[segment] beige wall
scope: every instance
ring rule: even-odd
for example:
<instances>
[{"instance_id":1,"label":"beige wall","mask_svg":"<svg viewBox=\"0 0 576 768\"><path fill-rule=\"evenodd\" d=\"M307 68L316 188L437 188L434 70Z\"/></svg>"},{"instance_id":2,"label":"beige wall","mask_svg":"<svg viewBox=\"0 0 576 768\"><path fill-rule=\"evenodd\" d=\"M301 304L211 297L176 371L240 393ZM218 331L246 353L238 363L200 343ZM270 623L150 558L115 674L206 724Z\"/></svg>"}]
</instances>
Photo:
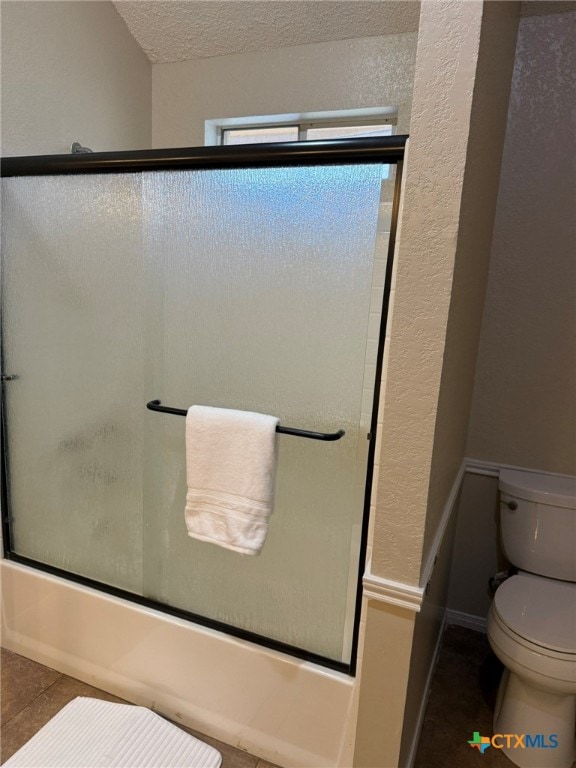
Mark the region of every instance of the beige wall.
<instances>
[{"instance_id":1,"label":"beige wall","mask_svg":"<svg viewBox=\"0 0 576 768\"><path fill-rule=\"evenodd\" d=\"M97 151L149 148L151 144L151 65L128 31L111 2L37 2L22 0L2 3L2 88L1 92L2 130L2 155L19 155L68 153L74 140Z\"/></svg>"},{"instance_id":2,"label":"beige wall","mask_svg":"<svg viewBox=\"0 0 576 768\"><path fill-rule=\"evenodd\" d=\"M518 25L519 3L509 2L502 3L486 2L484 8L480 52L474 88L456 250L435 431L423 552L423 564L429 554L447 497L464 456L489 264L501 166Z\"/></svg>"},{"instance_id":3,"label":"beige wall","mask_svg":"<svg viewBox=\"0 0 576 768\"><path fill-rule=\"evenodd\" d=\"M153 65L153 143L155 147L200 145L204 144L205 120L219 118L399 106L399 130L408 128L413 85L416 33L305 45L199 60Z\"/></svg>"},{"instance_id":4,"label":"beige wall","mask_svg":"<svg viewBox=\"0 0 576 768\"><path fill-rule=\"evenodd\" d=\"M368 599L364 606L363 641L359 657L360 697L353 762L354 768L395 768L397 764L403 727L404 705L408 680L415 616L412 611Z\"/></svg>"},{"instance_id":5,"label":"beige wall","mask_svg":"<svg viewBox=\"0 0 576 768\"><path fill-rule=\"evenodd\" d=\"M449 517L462 463L481 318L519 8L517 3L438 2L422 4L418 41L409 152L394 282L390 340L385 359L382 433L371 552L370 579L380 580L383 594L409 594L406 586L419 584L423 565L429 574L441 526ZM449 525L420 615L405 619L408 646L388 648L387 631L397 632L398 610L390 604L381 605L377 615L371 599L365 612L366 643L381 652L364 652L359 683L358 725L354 766L391 768L408 759L413 746L431 663L437 645L446 601L455 517ZM397 725L403 722L402 751ZM410 652L410 680L406 675Z\"/></svg>"},{"instance_id":6,"label":"beige wall","mask_svg":"<svg viewBox=\"0 0 576 768\"><path fill-rule=\"evenodd\" d=\"M481 21L481 4L440 2L422 4L419 28L409 152L405 177L401 224L397 246L394 289L389 320L390 338L385 357L382 443L381 454L383 458L378 471L371 568L374 574L401 582L418 584L420 574L434 429L451 286L470 113Z\"/></svg>"},{"instance_id":7,"label":"beige wall","mask_svg":"<svg viewBox=\"0 0 576 768\"><path fill-rule=\"evenodd\" d=\"M412 112L410 149L397 262L395 290L391 320L391 339L387 353L382 444L383 459L379 470L371 572L380 576L417 585L424 557L435 535L446 500L463 458L466 431L489 250L512 57L518 7L512 3L487 3L482 40L483 3L438 2L422 4ZM480 47L487 57L478 61Z\"/></svg>"},{"instance_id":8,"label":"beige wall","mask_svg":"<svg viewBox=\"0 0 576 768\"><path fill-rule=\"evenodd\" d=\"M466 454L472 458L561 473L576 473L576 220L576 120L573 112L576 96L576 12L523 18L520 25L489 277Z\"/></svg>"},{"instance_id":9,"label":"beige wall","mask_svg":"<svg viewBox=\"0 0 576 768\"><path fill-rule=\"evenodd\" d=\"M491 602L488 584L490 578L503 568L507 567L500 550L498 528L498 478L474 474L465 474L457 512L457 525L449 592L447 604L450 610L485 619Z\"/></svg>"},{"instance_id":10,"label":"beige wall","mask_svg":"<svg viewBox=\"0 0 576 768\"><path fill-rule=\"evenodd\" d=\"M576 259L573 253L576 241L576 126L570 111L576 101L576 13L560 13L561 3L537 3L540 11L555 11L550 15L532 15L520 21L489 278L466 453L471 459L563 473L576 473L576 339ZM506 564L499 550L497 519L498 478L466 475L460 504L449 600L449 608L485 619L490 601L486 580Z\"/></svg>"}]
</instances>

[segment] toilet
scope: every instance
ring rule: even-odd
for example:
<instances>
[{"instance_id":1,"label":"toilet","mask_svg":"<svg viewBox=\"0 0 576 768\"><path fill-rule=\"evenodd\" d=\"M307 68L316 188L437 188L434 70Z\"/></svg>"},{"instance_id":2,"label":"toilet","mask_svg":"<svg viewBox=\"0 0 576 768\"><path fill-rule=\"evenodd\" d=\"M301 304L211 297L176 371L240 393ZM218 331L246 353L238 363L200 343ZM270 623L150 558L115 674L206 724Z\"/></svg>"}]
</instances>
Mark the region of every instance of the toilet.
<instances>
[{"instance_id":1,"label":"toilet","mask_svg":"<svg viewBox=\"0 0 576 768\"><path fill-rule=\"evenodd\" d=\"M571 768L575 758L576 696L576 478L513 470L501 470L499 480L501 537L505 555L519 571L498 587L488 615L487 630L490 646L505 668L497 698L494 719L494 735L503 734L495 742L513 763L524 768Z\"/></svg>"}]
</instances>

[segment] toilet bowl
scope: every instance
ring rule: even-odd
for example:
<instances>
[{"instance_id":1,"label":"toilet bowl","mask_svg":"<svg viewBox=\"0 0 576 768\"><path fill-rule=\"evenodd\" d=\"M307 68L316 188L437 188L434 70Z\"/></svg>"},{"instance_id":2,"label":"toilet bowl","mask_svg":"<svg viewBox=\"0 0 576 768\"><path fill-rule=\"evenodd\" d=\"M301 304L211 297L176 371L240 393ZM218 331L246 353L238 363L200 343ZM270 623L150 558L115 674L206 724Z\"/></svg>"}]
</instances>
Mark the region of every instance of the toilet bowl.
<instances>
[{"instance_id":1,"label":"toilet bowl","mask_svg":"<svg viewBox=\"0 0 576 768\"><path fill-rule=\"evenodd\" d=\"M547 746L526 748L504 747L504 751L513 762L524 768L570 768L575 755L574 731L576 719L576 584L549 579L522 572L508 580L498 589L488 615L488 639L496 655L505 666L506 672L500 690L494 718L494 731L498 734L529 734L533 737L540 734Z\"/></svg>"},{"instance_id":2,"label":"toilet bowl","mask_svg":"<svg viewBox=\"0 0 576 768\"><path fill-rule=\"evenodd\" d=\"M491 641L499 648L499 654L507 657L518 673L527 675L536 687L549 692L560 692L576 695L576 638L568 635L572 618L576 627L576 584L555 583L530 574L521 573L507 581L500 590L490 609L488 620ZM556 608L561 626L542 620L541 613L543 609L549 613ZM534 587L545 587L535 597L529 590ZM538 602L544 597L550 597L550 602ZM526 602L521 603L522 598L517 596L526 594ZM554 596L555 586L559 591L560 595ZM515 603L510 611L508 603Z\"/></svg>"},{"instance_id":3,"label":"toilet bowl","mask_svg":"<svg viewBox=\"0 0 576 768\"><path fill-rule=\"evenodd\" d=\"M576 712L576 481L526 472L503 472L501 476L501 529L504 548L511 562L522 569L498 588L488 614L488 639L495 654L505 666L494 715L494 734L511 734L525 739L496 739L511 762L523 768L571 768L576 754L575 734Z\"/></svg>"}]
</instances>

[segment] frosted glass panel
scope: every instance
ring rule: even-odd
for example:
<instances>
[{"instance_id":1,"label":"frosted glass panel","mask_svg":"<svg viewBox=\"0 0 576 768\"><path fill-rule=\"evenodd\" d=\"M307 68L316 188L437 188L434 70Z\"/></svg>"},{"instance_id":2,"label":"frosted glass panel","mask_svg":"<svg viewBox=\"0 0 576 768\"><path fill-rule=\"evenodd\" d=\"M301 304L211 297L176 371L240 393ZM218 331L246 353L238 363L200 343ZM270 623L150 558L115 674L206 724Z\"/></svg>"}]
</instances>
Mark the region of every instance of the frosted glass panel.
<instances>
[{"instance_id":1,"label":"frosted glass panel","mask_svg":"<svg viewBox=\"0 0 576 768\"><path fill-rule=\"evenodd\" d=\"M92 180L80 177L4 178L2 210L4 370L19 377L6 387L13 544L16 553L133 591L140 591L142 578L142 462L144 376L142 319L143 305L140 177L112 175Z\"/></svg>"},{"instance_id":2,"label":"frosted glass panel","mask_svg":"<svg viewBox=\"0 0 576 768\"><path fill-rule=\"evenodd\" d=\"M145 174L143 184L146 253L157 279L155 341L158 357L153 395L178 408L198 404L253 410L278 416L282 424L320 431L346 430L345 438L333 444L280 435L275 506L265 546L258 558L245 557L186 537L181 502L185 498L184 419L151 413L148 434L157 465L154 485L158 495L146 494L145 590L157 599L334 658L341 659L346 615L351 539L360 517L366 464L357 462L358 449L367 449L366 431L359 429L381 178L381 166L356 166Z\"/></svg>"},{"instance_id":3,"label":"frosted glass panel","mask_svg":"<svg viewBox=\"0 0 576 768\"><path fill-rule=\"evenodd\" d=\"M376 347L387 237L379 217L383 166L370 165L50 177L4 180L4 370L20 377L7 386L13 548L17 553L336 660L349 661ZM184 418L145 410L146 401L157 398L178 409L197 404L252 410L277 415L283 425L328 432L345 429L345 438L332 444L279 435L275 503L267 540L259 557L246 557L187 537L184 518L185 485Z\"/></svg>"}]
</instances>

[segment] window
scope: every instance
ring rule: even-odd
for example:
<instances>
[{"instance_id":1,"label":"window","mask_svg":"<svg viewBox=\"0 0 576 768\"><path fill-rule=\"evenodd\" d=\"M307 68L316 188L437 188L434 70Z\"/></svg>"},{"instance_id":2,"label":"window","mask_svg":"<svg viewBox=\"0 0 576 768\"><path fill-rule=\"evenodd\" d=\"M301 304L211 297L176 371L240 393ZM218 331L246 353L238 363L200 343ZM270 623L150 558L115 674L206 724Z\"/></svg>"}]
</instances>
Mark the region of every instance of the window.
<instances>
[{"instance_id":1,"label":"window","mask_svg":"<svg viewBox=\"0 0 576 768\"><path fill-rule=\"evenodd\" d=\"M223 145L238 145L243 144L299 141L393 135L395 131L396 118L384 118L379 120L362 121L358 120L351 121L317 120L309 122L298 122L283 124L272 122L265 124L260 123L253 125L231 126L219 125L219 143Z\"/></svg>"},{"instance_id":2,"label":"window","mask_svg":"<svg viewBox=\"0 0 576 768\"><path fill-rule=\"evenodd\" d=\"M247 144L356 138L394 135L396 131L398 108L393 106L387 107L276 115L212 119L205 121L205 144L210 145L240 145ZM383 180L390 180L390 166L383 165Z\"/></svg>"}]
</instances>

